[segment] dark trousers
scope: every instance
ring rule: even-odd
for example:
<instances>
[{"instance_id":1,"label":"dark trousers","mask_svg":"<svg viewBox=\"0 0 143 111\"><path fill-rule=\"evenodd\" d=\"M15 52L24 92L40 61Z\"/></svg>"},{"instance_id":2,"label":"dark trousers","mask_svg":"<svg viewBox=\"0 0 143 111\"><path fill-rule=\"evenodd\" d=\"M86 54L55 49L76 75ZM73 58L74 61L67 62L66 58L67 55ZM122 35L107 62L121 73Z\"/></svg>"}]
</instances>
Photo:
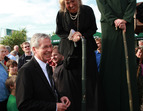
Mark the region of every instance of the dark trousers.
<instances>
[{"instance_id":1,"label":"dark trousers","mask_svg":"<svg viewBox=\"0 0 143 111\"><path fill-rule=\"evenodd\" d=\"M0 102L0 111L7 111L7 100Z\"/></svg>"}]
</instances>

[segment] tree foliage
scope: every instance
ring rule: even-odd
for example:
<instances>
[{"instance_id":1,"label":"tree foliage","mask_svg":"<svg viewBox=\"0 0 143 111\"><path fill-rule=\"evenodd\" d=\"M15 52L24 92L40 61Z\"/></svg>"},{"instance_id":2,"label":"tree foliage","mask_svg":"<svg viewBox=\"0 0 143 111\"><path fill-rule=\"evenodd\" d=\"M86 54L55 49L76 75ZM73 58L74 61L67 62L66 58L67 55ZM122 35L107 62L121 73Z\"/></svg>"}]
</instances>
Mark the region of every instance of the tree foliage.
<instances>
[{"instance_id":1,"label":"tree foliage","mask_svg":"<svg viewBox=\"0 0 143 111\"><path fill-rule=\"evenodd\" d=\"M7 45L11 47L11 49L13 49L14 45L18 45L20 47L20 43L21 44L25 41L27 40L27 35L26 34L27 32L25 28L19 31L13 31L11 35L4 36L1 41L0 43L4 45ZM21 53L22 53L21 50L20 48L20 52Z\"/></svg>"}]
</instances>

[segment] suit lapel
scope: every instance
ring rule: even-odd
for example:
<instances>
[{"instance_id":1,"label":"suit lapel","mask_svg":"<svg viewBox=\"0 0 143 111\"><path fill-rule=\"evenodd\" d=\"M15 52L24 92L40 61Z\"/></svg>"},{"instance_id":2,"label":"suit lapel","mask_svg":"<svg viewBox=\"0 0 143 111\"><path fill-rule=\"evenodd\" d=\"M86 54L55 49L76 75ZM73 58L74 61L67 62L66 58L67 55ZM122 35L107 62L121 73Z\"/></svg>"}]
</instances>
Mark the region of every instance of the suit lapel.
<instances>
[{"instance_id":1,"label":"suit lapel","mask_svg":"<svg viewBox=\"0 0 143 111\"><path fill-rule=\"evenodd\" d=\"M45 75L40 66L34 57L33 58L34 63L35 61L34 66L35 68L37 73L42 80L47 86L50 90L51 91L52 91L51 87L46 77L45 76Z\"/></svg>"}]
</instances>

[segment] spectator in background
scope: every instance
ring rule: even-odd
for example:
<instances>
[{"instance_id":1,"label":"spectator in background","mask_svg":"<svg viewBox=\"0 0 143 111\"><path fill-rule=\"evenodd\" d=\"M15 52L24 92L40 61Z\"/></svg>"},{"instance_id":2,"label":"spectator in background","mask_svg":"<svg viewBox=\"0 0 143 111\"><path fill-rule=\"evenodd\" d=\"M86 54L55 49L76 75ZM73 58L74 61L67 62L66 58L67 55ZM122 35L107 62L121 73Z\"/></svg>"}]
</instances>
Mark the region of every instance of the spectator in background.
<instances>
[{"instance_id":1,"label":"spectator in background","mask_svg":"<svg viewBox=\"0 0 143 111\"><path fill-rule=\"evenodd\" d=\"M142 48L140 47L136 47L135 49L135 53L137 60L137 64L139 64L139 61L142 56Z\"/></svg>"},{"instance_id":2,"label":"spectator in background","mask_svg":"<svg viewBox=\"0 0 143 111\"><path fill-rule=\"evenodd\" d=\"M14 50L17 52L16 57L15 55L16 59L16 60L18 64L18 60L20 56L19 51L19 46L17 45L15 45L13 49Z\"/></svg>"},{"instance_id":3,"label":"spectator in background","mask_svg":"<svg viewBox=\"0 0 143 111\"><path fill-rule=\"evenodd\" d=\"M2 60L3 62L5 55L6 57L6 49L4 45L0 45L0 111L7 111L6 107L7 101L9 94L9 93L5 85L5 82L8 77L7 68L3 63Z\"/></svg>"},{"instance_id":4,"label":"spectator in background","mask_svg":"<svg viewBox=\"0 0 143 111\"><path fill-rule=\"evenodd\" d=\"M14 56L16 59L16 54L18 53L14 50L9 53Z\"/></svg>"},{"instance_id":5,"label":"spectator in background","mask_svg":"<svg viewBox=\"0 0 143 111\"><path fill-rule=\"evenodd\" d=\"M6 57L11 51L11 47L9 46L5 46L6 48Z\"/></svg>"},{"instance_id":6,"label":"spectator in background","mask_svg":"<svg viewBox=\"0 0 143 111\"><path fill-rule=\"evenodd\" d=\"M11 50L10 46L5 46L6 48L6 55L8 58L16 61L16 57L11 54L10 55Z\"/></svg>"},{"instance_id":7,"label":"spectator in background","mask_svg":"<svg viewBox=\"0 0 143 111\"><path fill-rule=\"evenodd\" d=\"M1 61L5 64L3 65L6 65L6 62L9 60L11 60L6 56L5 55L4 60Z\"/></svg>"},{"instance_id":8,"label":"spectator in background","mask_svg":"<svg viewBox=\"0 0 143 111\"><path fill-rule=\"evenodd\" d=\"M58 50L58 46L54 46L52 51L51 58L52 62L54 62L55 66L54 65L53 76L55 83L55 85L57 89L60 94L64 91L66 90L63 90L64 85L66 85L63 80L64 80L64 76L63 71L64 68L63 63L63 59L64 59L63 55L60 54Z\"/></svg>"},{"instance_id":9,"label":"spectator in background","mask_svg":"<svg viewBox=\"0 0 143 111\"><path fill-rule=\"evenodd\" d=\"M17 107L15 94L16 90L16 77L18 76L15 75L11 75L13 76L8 77L5 83L7 88L8 89L10 93L7 103L7 111L18 111L18 108Z\"/></svg>"},{"instance_id":10,"label":"spectator in background","mask_svg":"<svg viewBox=\"0 0 143 111\"><path fill-rule=\"evenodd\" d=\"M54 64L54 67L58 66L58 64L59 64L64 60L64 56L60 54L60 52L58 50L58 46L54 46L53 49L52 53L51 60Z\"/></svg>"},{"instance_id":11,"label":"spectator in background","mask_svg":"<svg viewBox=\"0 0 143 111\"><path fill-rule=\"evenodd\" d=\"M139 77L139 75L143 76L143 49L140 47L136 47L135 50L136 57L137 65L137 77Z\"/></svg>"},{"instance_id":12,"label":"spectator in background","mask_svg":"<svg viewBox=\"0 0 143 111\"><path fill-rule=\"evenodd\" d=\"M14 50L18 53L16 54L20 56L19 51L19 47L20 46L16 45L13 47L13 51Z\"/></svg>"},{"instance_id":13,"label":"spectator in background","mask_svg":"<svg viewBox=\"0 0 143 111\"><path fill-rule=\"evenodd\" d=\"M23 42L21 45L21 47L24 52L24 54L19 58L18 63L18 71L26 62L30 61L31 57L32 59L32 53L30 49L30 43L28 42Z\"/></svg>"},{"instance_id":14,"label":"spectator in background","mask_svg":"<svg viewBox=\"0 0 143 111\"><path fill-rule=\"evenodd\" d=\"M98 72L99 72L100 59L101 55L101 38L97 37L95 37L95 40L98 48L97 49L95 52L96 57L96 61Z\"/></svg>"},{"instance_id":15,"label":"spectator in background","mask_svg":"<svg viewBox=\"0 0 143 111\"><path fill-rule=\"evenodd\" d=\"M143 103L143 49L140 47L136 47L135 50L137 62L137 75L136 73L138 82L138 87L139 101L139 103L140 107Z\"/></svg>"},{"instance_id":16,"label":"spectator in background","mask_svg":"<svg viewBox=\"0 0 143 111\"><path fill-rule=\"evenodd\" d=\"M16 75L17 75L18 71L18 69L17 62L13 60L8 60L6 63L7 69L8 67L9 76Z\"/></svg>"},{"instance_id":17,"label":"spectator in background","mask_svg":"<svg viewBox=\"0 0 143 111\"><path fill-rule=\"evenodd\" d=\"M74 88L74 80L75 80L72 74L69 70L64 67L64 59L63 55L61 55L58 49L58 46L54 46L53 49L51 59L56 65L53 73L53 77L55 82L56 89L57 89L60 95L64 95L68 97L70 100L72 104L70 106L67 110L68 111L75 111L76 104L75 104L77 99L73 92L75 91Z\"/></svg>"},{"instance_id":18,"label":"spectator in background","mask_svg":"<svg viewBox=\"0 0 143 111\"><path fill-rule=\"evenodd\" d=\"M142 48L143 48L143 40L139 40L138 42L138 46Z\"/></svg>"}]
</instances>

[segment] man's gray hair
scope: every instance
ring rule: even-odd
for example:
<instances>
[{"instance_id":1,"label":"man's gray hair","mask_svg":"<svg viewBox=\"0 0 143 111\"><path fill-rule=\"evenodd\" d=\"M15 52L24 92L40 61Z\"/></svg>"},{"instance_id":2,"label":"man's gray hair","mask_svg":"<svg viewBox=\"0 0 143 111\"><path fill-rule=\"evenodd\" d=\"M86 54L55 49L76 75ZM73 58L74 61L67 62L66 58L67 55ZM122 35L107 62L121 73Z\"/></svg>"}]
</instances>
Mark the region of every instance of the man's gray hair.
<instances>
[{"instance_id":1,"label":"man's gray hair","mask_svg":"<svg viewBox=\"0 0 143 111\"><path fill-rule=\"evenodd\" d=\"M11 47L9 46L5 46L9 53L11 52Z\"/></svg>"},{"instance_id":2,"label":"man's gray hair","mask_svg":"<svg viewBox=\"0 0 143 111\"><path fill-rule=\"evenodd\" d=\"M30 44L32 52L33 52L32 47L34 47L38 48L39 46L39 40L41 39L45 39L46 38L50 39L50 36L48 34L40 33L36 33L36 35L35 33L31 39Z\"/></svg>"}]
</instances>

